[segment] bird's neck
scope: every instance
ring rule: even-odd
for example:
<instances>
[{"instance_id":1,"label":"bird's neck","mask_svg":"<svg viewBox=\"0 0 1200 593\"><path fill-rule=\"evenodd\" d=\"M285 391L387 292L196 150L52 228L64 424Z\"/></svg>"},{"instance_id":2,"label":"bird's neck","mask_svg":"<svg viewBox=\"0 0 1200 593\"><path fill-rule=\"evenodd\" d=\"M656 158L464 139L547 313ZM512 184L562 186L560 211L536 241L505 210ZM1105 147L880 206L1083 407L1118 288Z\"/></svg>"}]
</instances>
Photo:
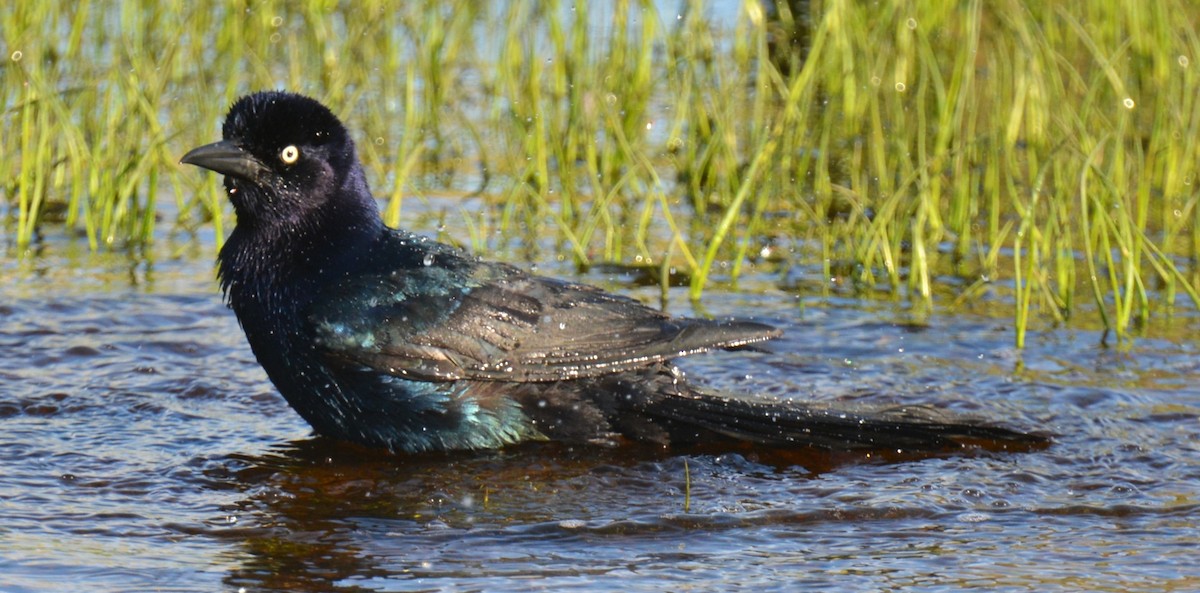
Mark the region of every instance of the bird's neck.
<instances>
[{"instance_id":1,"label":"bird's neck","mask_svg":"<svg viewBox=\"0 0 1200 593\"><path fill-rule=\"evenodd\" d=\"M366 253L368 245L379 240L385 230L372 199L367 197L367 203L324 208L325 212L312 212L301 221L278 225L264 226L239 222L219 255L219 274L226 299L239 316L305 307L316 296L317 290L333 277L350 274L361 265L357 254Z\"/></svg>"}]
</instances>

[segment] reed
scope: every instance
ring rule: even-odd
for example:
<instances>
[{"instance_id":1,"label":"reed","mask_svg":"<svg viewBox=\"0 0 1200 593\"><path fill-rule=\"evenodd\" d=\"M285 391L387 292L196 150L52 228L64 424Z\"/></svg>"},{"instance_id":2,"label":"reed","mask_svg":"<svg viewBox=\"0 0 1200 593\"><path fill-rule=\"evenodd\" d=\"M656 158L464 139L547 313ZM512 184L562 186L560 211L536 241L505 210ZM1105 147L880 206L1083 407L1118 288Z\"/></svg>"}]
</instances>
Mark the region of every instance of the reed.
<instances>
[{"instance_id":1,"label":"reed","mask_svg":"<svg viewBox=\"0 0 1200 593\"><path fill-rule=\"evenodd\" d=\"M390 225L404 224L405 200L435 194L477 198L482 206L462 213L473 247L492 250L507 237L545 242L581 267L605 261L680 272L695 299L712 286L730 286L749 270L792 278L802 269L796 290L905 300L917 316L987 298L1010 307L1018 345L1032 328L1068 323L1083 310L1121 342L1155 315L1169 315L1180 302L1199 303L1200 214L1195 187L1200 120L1198 8L1180 0L1155 3L920 2L780 1L772 14L757 0L745 0L720 20L704 2L681 2L679 12L659 12L651 0L470 2L219 2L16 2L0 15L4 52L0 96L0 186L6 239L17 253L49 232L79 232L93 249L121 249L151 242L162 224L189 231L210 224L222 238L231 218L216 179L180 170L175 161L186 148L212 139L228 103L250 89L287 88L317 96L349 121Z\"/></svg>"}]
</instances>

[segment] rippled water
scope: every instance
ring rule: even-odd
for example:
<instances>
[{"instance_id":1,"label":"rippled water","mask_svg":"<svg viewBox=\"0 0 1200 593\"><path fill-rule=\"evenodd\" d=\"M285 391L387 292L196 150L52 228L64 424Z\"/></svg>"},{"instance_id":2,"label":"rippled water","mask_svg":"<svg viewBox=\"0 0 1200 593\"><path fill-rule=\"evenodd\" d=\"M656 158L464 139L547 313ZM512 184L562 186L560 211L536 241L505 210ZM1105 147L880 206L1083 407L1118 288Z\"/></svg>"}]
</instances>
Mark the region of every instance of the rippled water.
<instances>
[{"instance_id":1,"label":"rippled water","mask_svg":"<svg viewBox=\"0 0 1200 593\"><path fill-rule=\"evenodd\" d=\"M328 591L671 590L890 590L909 587L953 591L969 587L1039 591L1200 589L1200 452L1200 371L1194 318L1179 319L1172 337L1140 340L1130 353L1102 348L1095 333L1062 330L1035 335L1027 352L1015 352L1007 320L972 314L936 317L923 327L904 324L903 312L856 300L805 300L769 286L755 294L709 294L703 302L713 316L751 313L786 330L770 351L697 357L686 370L722 388L825 401L925 403L1056 433L1056 443L1046 451L933 458L894 463L855 459L814 459L799 465L768 464L752 455L665 455L534 447L490 453L409 457L383 455L316 439L273 390L245 345L235 320L219 301L208 258L176 253L168 243L152 265L119 256L70 256L70 247L51 244L41 255L4 259L0 280L0 591ZM696 315L677 297L671 312ZM624 290L654 303L654 291ZM612 285L604 274L582 279Z\"/></svg>"}]
</instances>

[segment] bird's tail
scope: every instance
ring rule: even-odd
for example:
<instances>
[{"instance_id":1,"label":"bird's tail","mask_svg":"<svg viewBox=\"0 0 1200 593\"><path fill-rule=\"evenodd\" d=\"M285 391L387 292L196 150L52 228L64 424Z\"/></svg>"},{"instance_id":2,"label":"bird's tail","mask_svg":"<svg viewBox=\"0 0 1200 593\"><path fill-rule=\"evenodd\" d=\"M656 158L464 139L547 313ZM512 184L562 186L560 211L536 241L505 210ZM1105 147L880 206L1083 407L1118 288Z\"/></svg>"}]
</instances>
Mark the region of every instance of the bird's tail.
<instances>
[{"instance_id":1,"label":"bird's tail","mask_svg":"<svg viewBox=\"0 0 1200 593\"><path fill-rule=\"evenodd\" d=\"M1048 436L1018 431L966 418L951 417L941 411L925 406L910 406L871 410L842 410L777 402L751 401L726 397L699 391L658 399L647 412L672 428L672 442L700 442L715 435L775 448L809 447L833 451L881 451L911 453L954 450L969 447L991 450L1027 450L1045 447L1049 442Z\"/></svg>"}]
</instances>

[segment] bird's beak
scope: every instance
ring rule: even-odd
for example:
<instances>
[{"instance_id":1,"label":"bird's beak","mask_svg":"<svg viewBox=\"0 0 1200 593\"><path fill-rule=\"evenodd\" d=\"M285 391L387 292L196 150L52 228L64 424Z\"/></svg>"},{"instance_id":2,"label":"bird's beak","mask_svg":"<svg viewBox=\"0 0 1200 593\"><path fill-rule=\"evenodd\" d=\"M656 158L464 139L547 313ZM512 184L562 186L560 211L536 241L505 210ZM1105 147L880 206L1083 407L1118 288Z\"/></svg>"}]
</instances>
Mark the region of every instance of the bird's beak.
<instances>
[{"instance_id":1,"label":"bird's beak","mask_svg":"<svg viewBox=\"0 0 1200 593\"><path fill-rule=\"evenodd\" d=\"M256 179L268 170L264 164L248 152L232 142L224 140L195 148L186 153L180 160L180 164L192 164L219 173L252 181Z\"/></svg>"}]
</instances>

